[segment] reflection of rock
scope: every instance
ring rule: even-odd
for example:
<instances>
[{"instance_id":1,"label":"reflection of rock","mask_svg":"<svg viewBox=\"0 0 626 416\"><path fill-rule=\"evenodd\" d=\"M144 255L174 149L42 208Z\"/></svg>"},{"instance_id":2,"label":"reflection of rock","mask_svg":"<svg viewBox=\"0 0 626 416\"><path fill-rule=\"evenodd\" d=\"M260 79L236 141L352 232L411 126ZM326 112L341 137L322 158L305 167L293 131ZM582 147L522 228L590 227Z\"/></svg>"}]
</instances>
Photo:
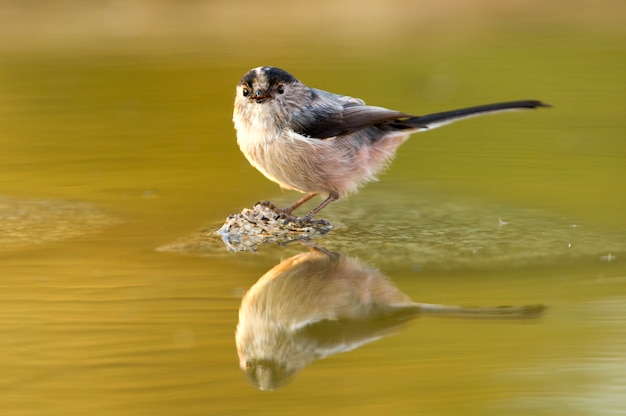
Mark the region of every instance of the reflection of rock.
<instances>
[{"instance_id":1,"label":"reflection of rock","mask_svg":"<svg viewBox=\"0 0 626 416\"><path fill-rule=\"evenodd\" d=\"M0 204L0 245L0 250L37 246L46 243L69 239L115 224L118 220L87 203L71 201L18 199L0 197Z\"/></svg>"},{"instance_id":2,"label":"reflection of rock","mask_svg":"<svg viewBox=\"0 0 626 416\"><path fill-rule=\"evenodd\" d=\"M474 308L416 303L398 289L380 272L357 261L340 255L316 251L297 255L282 262L266 273L251 287L242 300L236 334L236 343L241 367L252 384L263 390L272 390L288 383L293 375L316 360L341 352L347 351L399 331L405 323L422 313L431 313L461 316L484 317L533 317L542 311L543 306L533 306L490 308Z\"/></svg>"}]
</instances>

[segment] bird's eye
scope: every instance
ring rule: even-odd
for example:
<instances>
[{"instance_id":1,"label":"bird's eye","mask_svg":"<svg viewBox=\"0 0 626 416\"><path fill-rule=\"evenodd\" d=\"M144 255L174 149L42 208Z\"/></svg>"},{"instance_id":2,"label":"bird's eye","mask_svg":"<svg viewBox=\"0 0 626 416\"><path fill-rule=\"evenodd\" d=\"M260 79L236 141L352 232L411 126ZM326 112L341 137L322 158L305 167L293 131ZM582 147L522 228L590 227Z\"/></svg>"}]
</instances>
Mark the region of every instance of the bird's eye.
<instances>
[{"instance_id":1,"label":"bird's eye","mask_svg":"<svg viewBox=\"0 0 626 416\"><path fill-rule=\"evenodd\" d=\"M279 94L283 94L285 90L284 85L282 84L278 84L276 88L276 90Z\"/></svg>"},{"instance_id":2,"label":"bird's eye","mask_svg":"<svg viewBox=\"0 0 626 416\"><path fill-rule=\"evenodd\" d=\"M250 93L250 89L247 87L243 87L242 93L244 97L247 97Z\"/></svg>"}]
</instances>

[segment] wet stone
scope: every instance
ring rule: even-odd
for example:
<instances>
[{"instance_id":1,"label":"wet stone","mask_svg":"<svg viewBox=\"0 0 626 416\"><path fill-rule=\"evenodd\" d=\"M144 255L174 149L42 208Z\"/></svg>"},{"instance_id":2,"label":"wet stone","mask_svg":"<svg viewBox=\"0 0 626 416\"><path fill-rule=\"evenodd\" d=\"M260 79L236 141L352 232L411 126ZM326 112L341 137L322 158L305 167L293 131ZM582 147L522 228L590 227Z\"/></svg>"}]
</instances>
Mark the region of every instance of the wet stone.
<instances>
[{"instance_id":1,"label":"wet stone","mask_svg":"<svg viewBox=\"0 0 626 416\"><path fill-rule=\"evenodd\" d=\"M257 203L252 209L246 208L240 213L231 215L227 218L224 224L217 232L230 251L254 251L257 246L263 243L273 242L282 245L293 241L306 239L326 234L332 229L332 225L324 220L307 220L289 216L263 204Z\"/></svg>"}]
</instances>

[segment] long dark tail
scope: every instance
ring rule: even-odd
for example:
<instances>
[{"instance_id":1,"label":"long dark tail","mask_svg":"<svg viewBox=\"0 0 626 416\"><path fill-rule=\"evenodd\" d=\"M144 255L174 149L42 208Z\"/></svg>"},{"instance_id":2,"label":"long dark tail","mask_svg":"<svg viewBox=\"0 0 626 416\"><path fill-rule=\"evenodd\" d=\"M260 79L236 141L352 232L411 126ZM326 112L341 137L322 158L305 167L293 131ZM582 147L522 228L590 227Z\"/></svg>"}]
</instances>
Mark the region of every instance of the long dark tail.
<instances>
[{"instance_id":1,"label":"long dark tail","mask_svg":"<svg viewBox=\"0 0 626 416\"><path fill-rule=\"evenodd\" d=\"M412 117L401 121L400 124L408 126L417 127L427 129L432 129L463 119L488 114L507 111L511 111L525 109L533 109L541 107L551 107L549 105L537 100L520 100L518 101L505 102L471 107L421 116Z\"/></svg>"}]
</instances>

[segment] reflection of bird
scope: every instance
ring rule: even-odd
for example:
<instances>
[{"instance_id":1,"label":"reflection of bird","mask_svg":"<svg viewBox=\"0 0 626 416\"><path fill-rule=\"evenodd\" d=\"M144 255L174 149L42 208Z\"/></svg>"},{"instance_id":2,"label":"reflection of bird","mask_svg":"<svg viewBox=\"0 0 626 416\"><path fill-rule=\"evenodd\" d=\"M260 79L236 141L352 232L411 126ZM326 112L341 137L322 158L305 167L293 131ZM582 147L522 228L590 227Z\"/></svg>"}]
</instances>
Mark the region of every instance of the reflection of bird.
<instances>
[{"instance_id":1,"label":"reflection of bird","mask_svg":"<svg viewBox=\"0 0 626 416\"><path fill-rule=\"evenodd\" d=\"M316 250L286 259L270 270L251 287L242 299L236 333L236 342L241 368L251 383L261 390L273 390L289 382L293 375L316 360L341 352L348 351L400 330L403 324L422 313L433 313L462 316L485 317L523 317L532 316L542 310L541 306L493 308L475 308L417 303L401 292L380 272L353 259L334 253Z\"/></svg>"},{"instance_id":2,"label":"reflection of bird","mask_svg":"<svg viewBox=\"0 0 626 416\"><path fill-rule=\"evenodd\" d=\"M413 116L402 112L366 105L363 100L307 87L286 71L273 67L260 67L251 70L243 77L237 86L233 117L239 146L250 163L268 178L285 188L308 194L281 212L287 215L317 194L326 195L326 199L305 217L307 221L327 205L368 182L375 180L376 174L388 164L398 147L413 133L438 127L461 119L496 112L547 106L536 99L484 105L422 116Z\"/></svg>"}]
</instances>

